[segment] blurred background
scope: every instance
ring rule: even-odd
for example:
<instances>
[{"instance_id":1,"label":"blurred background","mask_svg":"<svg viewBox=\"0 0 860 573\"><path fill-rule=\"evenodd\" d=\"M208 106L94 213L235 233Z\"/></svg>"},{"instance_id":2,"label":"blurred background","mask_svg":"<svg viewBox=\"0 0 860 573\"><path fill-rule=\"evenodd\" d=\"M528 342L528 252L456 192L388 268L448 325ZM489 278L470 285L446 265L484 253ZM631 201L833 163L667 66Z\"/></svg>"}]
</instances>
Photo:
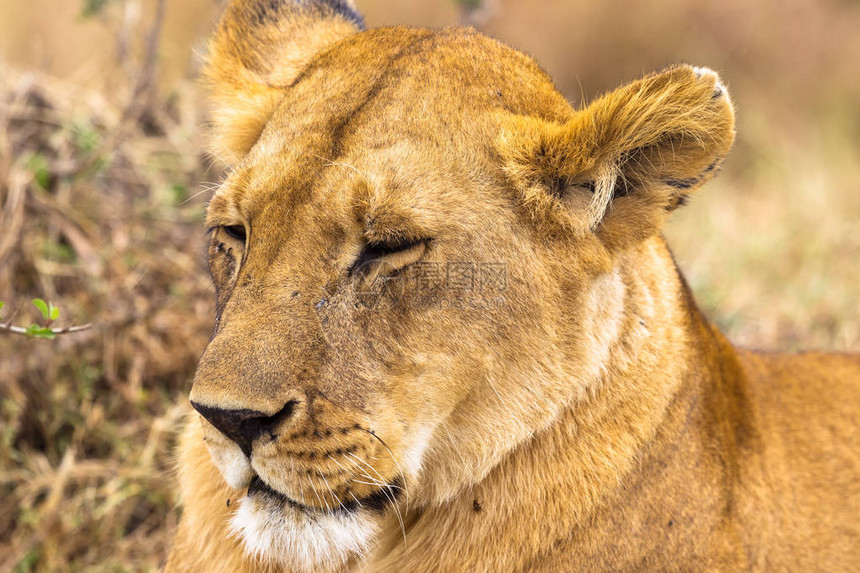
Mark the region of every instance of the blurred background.
<instances>
[{"instance_id":1,"label":"blurred background","mask_svg":"<svg viewBox=\"0 0 860 573\"><path fill-rule=\"evenodd\" d=\"M0 332L0 571L156 571L165 556L177 514L171 454L194 368L211 329L213 293L204 270L203 205L222 175L201 153L206 101L195 84L200 55L223 3L215 0L27 0L0 0L0 295L2 320L24 325L39 321L32 297L54 301L62 309L56 327L93 323L90 330L41 341ZM536 57L570 101L578 105L617 85L677 61L716 68L729 87L738 111L738 140L721 174L674 216L666 235L705 312L738 344L773 350L860 350L860 24L858 0L655 0L646 3L621 0L356 0L370 27L402 24L438 27L468 23Z\"/></svg>"}]
</instances>

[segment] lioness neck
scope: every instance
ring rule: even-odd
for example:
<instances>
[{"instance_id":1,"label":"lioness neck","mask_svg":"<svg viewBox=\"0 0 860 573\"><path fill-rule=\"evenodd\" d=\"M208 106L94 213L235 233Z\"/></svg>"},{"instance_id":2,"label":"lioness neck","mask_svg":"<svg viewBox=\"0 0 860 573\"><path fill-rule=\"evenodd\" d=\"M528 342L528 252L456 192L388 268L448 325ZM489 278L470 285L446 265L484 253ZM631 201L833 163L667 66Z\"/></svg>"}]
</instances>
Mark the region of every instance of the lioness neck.
<instances>
[{"instance_id":1,"label":"lioness neck","mask_svg":"<svg viewBox=\"0 0 860 573\"><path fill-rule=\"evenodd\" d=\"M377 571L431 570L456 571L626 570L646 567L649 556L658 559L673 550L680 564L686 558L698 568L712 560L714 567L734 561L737 551L715 551L709 546L719 537L721 548L737 546L727 515L730 510L730 472L722 452L702 444L721 443L718 415L726 407L711 373L721 371L712 361L732 363L731 349L698 312L663 240L656 238L639 246L636 253L621 256L612 272L596 280L585 311L600 318L590 325L592 352L605 356L586 394L565 407L553 423L516 448L482 480L441 506L429 507L406 517L406 545L396 524L375 555L358 570Z\"/></svg>"}]
</instances>

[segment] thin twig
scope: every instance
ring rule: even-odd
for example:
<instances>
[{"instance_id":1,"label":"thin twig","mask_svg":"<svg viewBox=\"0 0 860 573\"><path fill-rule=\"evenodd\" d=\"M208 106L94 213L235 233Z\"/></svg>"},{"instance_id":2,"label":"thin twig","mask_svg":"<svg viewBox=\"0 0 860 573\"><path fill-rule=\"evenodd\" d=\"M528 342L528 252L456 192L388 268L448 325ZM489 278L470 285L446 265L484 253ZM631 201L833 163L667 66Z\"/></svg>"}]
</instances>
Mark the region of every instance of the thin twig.
<instances>
[{"instance_id":1,"label":"thin twig","mask_svg":"<svg viewBox=\"0 0 860 573\"><path fill-rule=\"evenodd\" d=\"M50 329L50 332L56 335L68 334L83 331L91 328L93 325L88 323L84 325L67 327L58 329ZM12 333L16 334L27 335L28 333L26 328L15 326L9 323L0 323L0 333Z\"/></svg>"}]
</instances>

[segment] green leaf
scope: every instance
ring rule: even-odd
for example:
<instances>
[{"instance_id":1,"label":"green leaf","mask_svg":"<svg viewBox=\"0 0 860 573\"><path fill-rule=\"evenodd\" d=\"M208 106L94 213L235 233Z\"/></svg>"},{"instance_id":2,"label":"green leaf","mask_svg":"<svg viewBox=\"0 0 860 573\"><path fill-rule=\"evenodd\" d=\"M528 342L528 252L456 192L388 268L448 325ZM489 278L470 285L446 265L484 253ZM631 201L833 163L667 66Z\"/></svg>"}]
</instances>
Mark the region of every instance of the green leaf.
<instances>
[{"instance_id":1,"label":"green leaf","mask_svg":"<svg viewBox=\"0 0 860 573\"><path fill-rule=\"evenodd\" d=\"M43 190L48 190L51 180L51 175L47 159L42 155L38 153L34 153L26 162L26 167L32 171L36 181Z\"/></svg>"},{"instance_id":2,"label":"green leaf","mask_svg":"<svg viewBox=\"0 0 860 573\"><path fill-rule=\"evenodd\" d=\"M43 243L40 245L42 257L61 263L74 263L77 259L77 253L69 245L62 242L57 242L45 236Z\"/></svg>"},{"instance_id":3,"label":"green leaf","mask_svg":"<svg viewBox=\"0 0 860 573\"><path fill-rule=\"evenodd\" d=\"M189 196L188 189L185 185L179 183L175 183L171 185L171 190L173 197L174 203L178 205L182 203Z\"/></svg>"},{"instance_id":4,"label":"green leaf","mask_svg":"<svg viewBox=\"0 0 860 573\"><path fill-rule=\"evenodd\" d=\"M59 307L54 307L52 303L49 303L49 312L50 320L53 321L57 320L57 319L59 315L60 311Z\"/></svg>"},{"instance_id":5,"label":"green leaf","mask_svg":"<svg viewBox=\"0 0 860 573\"><path fill-rule=\"evenodd\" d=\"M37 548L31 551L19 561L13 570L14 573L27 573L36 570L36 566L37 566L41 557L41 550Z\"/></svg>"},{"instance_id":6,"label":"green leaf","mask_svg":"<svg viewBox=\"0 0 860 573\"><path fill-rule=\"evenodd\" d=\"M26 328L25 335L32 338L49 339L54 339L57 335L50 328L44 327L34 324Z\"/></svg>"},{"instance_id":7,"label":"green leaf","mask_svg":"<svg viewBox=\"0 0 860 573\"><path fill-rule=\"evenodd\" d=\"M0 302L0 309L1 311L5 303L1 301Z\"/></svg>"},{"instance_id":8,"label":"green leaf","mask_svg":"<svg viewBox=\"0 0 860 573\"><path fill-rule=\"evenodd\" d=\"M32 304L38 308L41 312L45 320L50 320L50 314L48 306L46 302L40 298L32 299Z\"/></svg>"},{"instance_id":9,"label":"green leaf","mask_svg":"<svg viewBox=\"0 0 860 573\"><path fill-rule=\"evenodd\" d=\"M84 18L89 18L96 15L100 13L108 2L110 0L84 0L81 15Z\"/></svg>"},{"instance_id":10,"label":"green leaf","mask_svg":"<svg viewBox=\"0 0 860 573\"><path fill-rule=\"evenodd\" d=\"M97 149L101 142L101 136L97 130L86 120L80 121L72 121L69 126L75 146L81 151L85 153L89 153Z\"/></svg>"}]
</instances>

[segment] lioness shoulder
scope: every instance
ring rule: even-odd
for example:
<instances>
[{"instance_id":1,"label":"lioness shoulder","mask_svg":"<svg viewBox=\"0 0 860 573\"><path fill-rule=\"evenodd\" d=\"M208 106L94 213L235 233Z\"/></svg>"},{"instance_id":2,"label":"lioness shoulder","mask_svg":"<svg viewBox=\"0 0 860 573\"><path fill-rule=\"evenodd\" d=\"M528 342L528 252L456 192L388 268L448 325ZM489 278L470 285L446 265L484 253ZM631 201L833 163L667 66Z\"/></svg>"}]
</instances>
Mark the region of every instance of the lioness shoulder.
<instances>
[{"instance_id":1,"label":"lioness shoulder","mask_svg":"<svg viewBox=\"0 0 860 573\"><path fill-rule=\"evenodd\" d=\"M190 398L195 410L182 439L179 467L185 508L166 570L205 571L849 571L860 563L860 448L857 441L859 358L847 355L762 355L736 349L701 315L660 234L667 217L716 172L734 141L734 114L727 89L713 70L680 65L643 77L575 110L529 57L469 29L365 28L350 0L232 0L212 41L207 72L213 93L212 150L231 169L208 206L209 262L218 300L214 332L197 370Z\"/></svg>"}]
</instances>

